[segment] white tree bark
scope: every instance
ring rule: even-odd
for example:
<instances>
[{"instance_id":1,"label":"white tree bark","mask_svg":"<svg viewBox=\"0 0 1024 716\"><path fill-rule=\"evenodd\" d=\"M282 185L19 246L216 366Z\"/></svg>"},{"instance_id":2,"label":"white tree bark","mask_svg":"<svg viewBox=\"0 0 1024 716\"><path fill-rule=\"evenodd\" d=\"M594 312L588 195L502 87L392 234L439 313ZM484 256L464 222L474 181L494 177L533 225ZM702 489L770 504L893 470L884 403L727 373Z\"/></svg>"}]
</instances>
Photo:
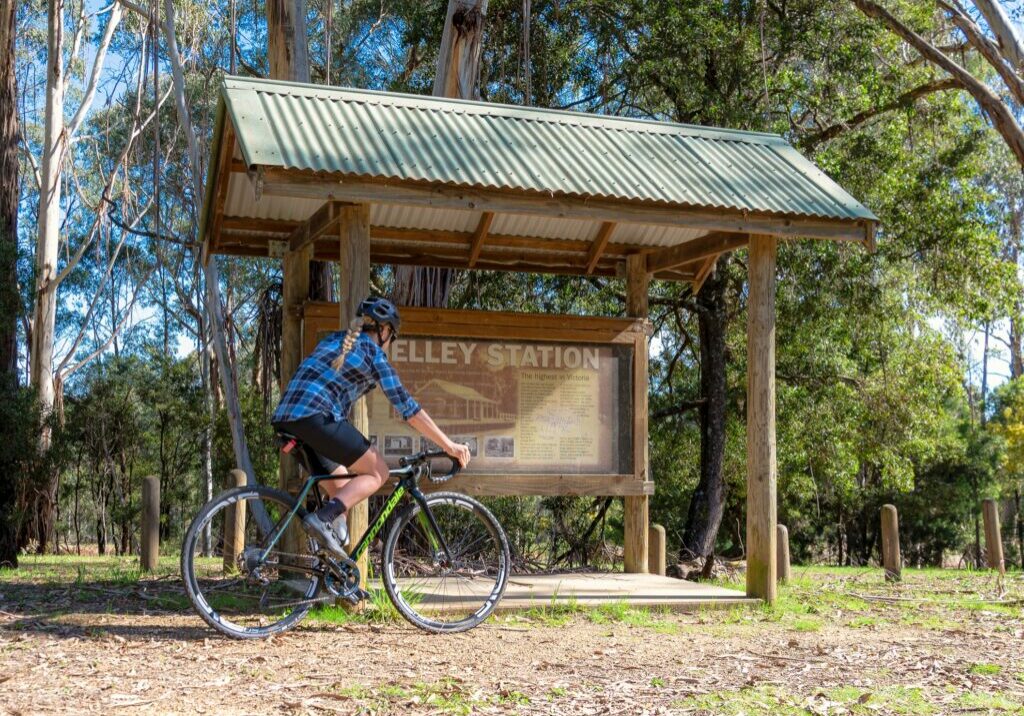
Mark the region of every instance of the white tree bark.
<instances>
[{"instance_id":1,"label":"white tree bark","mask_svg":"<svg viewBox=\"0 0 1024 716\"><path fill-rule=\"evenodd\" d=\"M449 0L433 89L433 96L467 99L479 99L479 80L484 24L489 0Z\"/></svg>"},{"instance_id":2,"label":"white tree bark","mask_svg":"<svg viewBox=\"0 0 1024 716\"><path fill-rule=\"evenodd\" d=\"M92 104L110 43L121 19L122 10L119 4L112 5L105 30L94 58L84 97L70 124L64 122L65 96L68 83L64 67L65 0L48 0L48 35L46 97L43 145L39 174L38 229L35 261L36 275L30 350L30 382L37 390L43 416L53 411L55 396L53 365L54 338L58 288L82 253L61 272L57 270L60 251L62 180L68 148ZM72 45L71 57L76 55L85 31L85 12L83 4ZM40 445L45 449L49 443L49 430L43 429Z\"/></svg>"},{"instance_id":3,"label":"white tree bark","mask_svg":"<svg viewBox=\"0 0 1024 716\"><path fill-rule=\"evenodd\" d=\"M36 254L35 298L33 312L30 364L31 385L36 388L43 415L48 416L54 406L54 388L51 370L52 363L56 309L57 269L61 215L61 183L62 165L67 145L63 114L65 86L63 53L65 0L48 0L48 47L45 116L38 207L38 228ZM50 431L43 429L40 442L44 450L49 447Z\"/></svg>"},{"instance_id":4,"label":"white tree bark","mask_svg":"<svg viewBox=\"0 0 1024 716\"><path fill-rule=\"evenodd\" d=\"M1024 67L1024 43L1016 27L1009 18L1001 4L996 0L973 0L973 4L977 7L985 18L996 40L1001 53L1014 68L1019 71Z\"/></svg>"},{"instance_id":5,"label":"white tree bark","mask_svg":"<svg viewBox=\"0 0 1024 716\"><path fill-rule=\"evenodd\" d=\"M299 82L310 82L310 76L306 19L306 0L266 0L266 14L268 30L268 55L271 78Z\"/></svg>"},{"instance_id":6,"label":"white tree bark","mask_svg":"<svg viewBox=\"0 0 1024 716\"><path fill-rule=\"evenodd\" d=\"M245 436L234 368L228 353L225 335L225 319L220 294L218 266L215 257L210 257L204 268L206 306L211 338L218 366L237 467L245 472L251 485L256 483L254 472ZM164 0L165 14L163 26L171 68L179 124L186 137L187 142L193 195L199 202L203 196L202 175L199 148L185 94L183 65L176 40L174 0ZM264 530L269 530L270 524L265 512L255 510L257 519Z\"/></svg>"}]
</instances>

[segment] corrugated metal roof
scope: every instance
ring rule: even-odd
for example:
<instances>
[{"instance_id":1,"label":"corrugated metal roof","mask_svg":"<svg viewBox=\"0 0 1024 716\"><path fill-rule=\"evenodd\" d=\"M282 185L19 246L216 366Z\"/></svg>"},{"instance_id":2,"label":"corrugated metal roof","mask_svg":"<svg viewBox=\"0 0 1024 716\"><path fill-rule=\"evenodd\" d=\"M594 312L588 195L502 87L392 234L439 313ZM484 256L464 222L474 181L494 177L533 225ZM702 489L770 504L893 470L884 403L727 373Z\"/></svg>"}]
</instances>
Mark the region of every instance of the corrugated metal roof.
<instances>
[{"instance_id":1,"label":"corrugated metal roof","mask_svg":"<svg viewBox=\"0 0 1024 716\"><path fill-rule=\"evenodd\" d=\"M420 181L470 187L540 192L545 194L632 201L845 220L877 220L874 215L778 136L596 115L428 97L229 77L224 80L223 94L245 164L337 173L373 179Z\"/></svg>"}]
</instances>

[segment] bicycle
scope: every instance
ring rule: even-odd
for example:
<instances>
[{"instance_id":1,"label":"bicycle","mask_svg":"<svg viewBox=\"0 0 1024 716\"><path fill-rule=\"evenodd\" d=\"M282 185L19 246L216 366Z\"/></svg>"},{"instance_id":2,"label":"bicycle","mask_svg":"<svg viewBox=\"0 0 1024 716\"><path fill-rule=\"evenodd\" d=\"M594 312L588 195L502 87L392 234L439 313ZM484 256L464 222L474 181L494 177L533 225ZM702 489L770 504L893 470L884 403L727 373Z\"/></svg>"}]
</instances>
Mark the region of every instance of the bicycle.
<instances>
[{"instance_id":1,"label":"bicycle","mask_svg":"<svg viewBox=\"0 0 1024 716\"><path fill-rule=\"evenodd\" d=\"M205 623L232 638L264 638L294 627L315 605L343 600L355 605L371 596L360 588L359 558L367 551L400 503L405 502L382 539L379 576L388 599L405 619L427 632L451 633L469 630L486 620L498 605L507 583L510 565L509 546L502 526L482 503L458 492L421 493L418 484L422 478L440 484L457 475L460 465L440 450L426 450L400 459L400 467L389 472L398 482L350 554L336 560L301 530L301 517L324 504L319 490L314 488L320 481L339 478L323 468L315 452L292 435L282 434L278 438L284 452L294 451L309 476L296 496L263 485L241 486L225 491L203 506L191 524L182 543L181 571L188 598ZM443 475L433 475L432 459L449 458L453 467ZM304 538L307 550L284 551L283 545L299 543ZM270 530L259 529L264 510ZM203 535L210 535L212 544L204 544Z\"/></svg>"}]
</instances>

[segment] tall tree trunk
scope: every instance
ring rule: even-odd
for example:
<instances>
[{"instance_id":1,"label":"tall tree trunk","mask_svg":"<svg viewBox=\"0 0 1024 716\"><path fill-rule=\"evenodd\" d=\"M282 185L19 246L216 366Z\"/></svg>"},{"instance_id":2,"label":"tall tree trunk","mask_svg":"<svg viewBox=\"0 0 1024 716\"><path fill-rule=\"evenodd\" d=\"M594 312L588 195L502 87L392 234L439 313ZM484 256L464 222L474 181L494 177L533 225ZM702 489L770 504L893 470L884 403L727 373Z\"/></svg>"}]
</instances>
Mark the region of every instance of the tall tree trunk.
<instances>
[{"instance_id":1,"label":"tall tree trunk","mask_svg":"<svg viewBox=\"0 0 1024 716\"><path fill-rule=\"evenodd\" d=\"M19 129L16 99L17 91L14 72L15 0L0 0L0 400L9 406L18 386L17 361L17 320L20 313L16 271L18 248L17 228L19 189L19 166L18 153ZM4 465L8 460L0 457L0 463L6 476L0 480L0 566L17 567L19 546L18 541L20 522L18 479L13 466Z\"/></svg>"},{"instance_id":2,"label":"tall tree trunk","mask_svg":"<svg viewBox=\"0 0 1024 716\"><path fill-rule=\"evenodd\" d=\"M1024 305L1019 296L1014 302L1013 311L1010 316L1009 341L1009 351L1010 377L1013 379L1024 376L1024 351L1021 346L1024 341ZM1022 246L1022 225L1024 218L1019 198L1014 198L1010 219L1011 238L1008 250L1008 259L1017 271L1019 270L1020 254Z\"/></svg>"},{"instance_id":3,"label":"tall tree trunk","mask_svg":"<svg viewBox=\"0 0 1024 716\"><path fill-rule=\"evenodd\" d=\"M65 86L63 56L64 14L64 0L48 0L48 43L45 117L38 203L38 228L35 264L36 270L30 358L30 380L36 391L43 422L40 432L39 449L44 452L49 449L51 438L49 419L55 404L55 389L52 371L57 293L57 269L61 215L61 179L63 159L67 144L63 115ZM46 552L52 530L54 509L56 501L56 474L36 495L34 510L37 527L37 552Z\"/></svg>"},{"instance_id":4,"label":"tall tree trunk","mask_svg":"<svg viewBox=\"0 0 1024 716\"><path fill-rule=\"evenodd\" d=\"M217 412L214 394L211 360L209 349L206 345L206 322L200 322L199 343L196 349L200 352L201 364L201 379L204 391L207 414L207 421L203 431L202 444L202 470L206 501L212 500L212 466L213 436ZM202 551L203 555L209 557L212 553L212 528L208 522L203 532Z\"/></svg>"},{"instance_id":5,"label":"tall tree trunk","mask_svg":"<svg viewBox=\"0 0 1024 716\"><path fill-rule=\"evenodd\" d=\"M305 0L267 0L265 10L268 32L267 38L270 78L305 83L311 82L308 48L307 18L307 5ZM321 301L334 301L333 280L330 262L310 261L309 266L310 275L309 298Z\"/></svg>"},{"instance_id":6,"label":"tall tree trunk","mask_svg":"<svg viewBox=\"0 0 1024 716\"><path fill-rule=\"evenodd\" d=\"M449 0L439 53L433 91L433 96L463 99L479 99L479 80L484 24L489 0ZM391 299L399 305L446 307L455 273L452 269L403 266L396 266Z\"/></svg>"},{"instance_id":7,"label":"tall tree trunk","mask_svg":"<svg viewBox=\"0 0 1024 716\"><path fill-rule=\"evenodd\" d=\"M31 367L31 381L38 394L38 399L45 418L52 411L54 400L54 388L52 376L52 364L56 303L56 283L61 206L61 168L66 145L63 114L65 81L62 50L64 29L64 0L48 0L48 44L45 118L38 204L38 229L36 257L35 297L32 326ZM49 443L49 431L44 429L40 443L45 450Z\"/></svg>"},{"instance_id":8,"label":"tall tree trunk","mask_svg":"<svg viewBox=\"0 0 1024 716\"><path fill-rule=\"evenodd\" d=\"M0 0L0 381L9 386L17 385L17 321L19 310L16 269L18 243L17 238L19 187L19 161L18 157L19 127L16 99L17 91L14 69L15 37L15 0Z\"/></svg>"},{"instance_id":9,"label":"tall tree trunk","mask_svg":"<svg viewBox=\"0 0 1024 716\"><path fill-rule=\"evenodd\" d=\"M205 302L211 337L223 391L224 400L235 456L235 464L248 475L249 484L255 484L256 480L245 436L234 368L229 359L225 336L226 321L220 296L218 263L215 257L211 257L204 267L205 291ZM193 197L203 197L202 175L200 168L198 143L185 96L184 71L176 39L174 0L165 0L163 25L174 90L176 108L181 129L187 141ZM254 516L263 531L267 532L272 526L265 511L260 504L254 506Z\"/></svg>"},{"instance_id":10,"label":"tall tree trunk","mask_svg":"<svg viewBox=\"0 0 1024 716\"><path fill-rule=\"evenodd\" d=\"M714 551L715 541L723 516L726 491L723 471L725 448L726 400L726 329L727 325L726 298L727 283L726 272L728 257L723 257L696 297L700 342L700 377L703 402L700 409L701 443L700 479L690 502L683 539L683 556L709 557Z\"/></svg>"}]
</instances>

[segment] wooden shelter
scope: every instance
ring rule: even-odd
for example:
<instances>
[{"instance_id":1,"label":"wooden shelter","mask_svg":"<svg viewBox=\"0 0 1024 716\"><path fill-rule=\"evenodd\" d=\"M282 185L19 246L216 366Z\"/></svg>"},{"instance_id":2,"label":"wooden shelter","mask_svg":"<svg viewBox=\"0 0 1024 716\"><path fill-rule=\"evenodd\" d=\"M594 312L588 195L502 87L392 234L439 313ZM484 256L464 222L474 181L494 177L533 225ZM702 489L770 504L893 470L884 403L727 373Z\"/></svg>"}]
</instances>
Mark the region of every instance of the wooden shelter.
<instances>
[{"instance_id":1,"label":"wooden shelter","mask_svg":"<svg viewBox=\"0 0 1024 716\"><path fill-rule=\"evenodd\" d=\"M611 494L625 497L627 572L647 571L648 496L654 489L647 470L647 296L650 279L690 281L698 291L720 254L743 247L749 248L747 594L771 601L775 596L776 510L774 307L776 246L779 238L850 240L872 247L878 219L778 136L485 103L229 77L223 81L201 229L204 253L283 258L285 321L281 372L288 377L301 358L302 344L315 342L317 324L346 325L357 301L368 292L370 263L621 277L627 285L627 318L570 317L432 310L408 311L412 335L559 341L632 346L628 471L597 475L531 474L481 480L462 475L459 488L489 494ZM310 259L340 261L341 308L306 303ZM353 416L366 427L365 406Z\"/></svg>"}]
</instances>

